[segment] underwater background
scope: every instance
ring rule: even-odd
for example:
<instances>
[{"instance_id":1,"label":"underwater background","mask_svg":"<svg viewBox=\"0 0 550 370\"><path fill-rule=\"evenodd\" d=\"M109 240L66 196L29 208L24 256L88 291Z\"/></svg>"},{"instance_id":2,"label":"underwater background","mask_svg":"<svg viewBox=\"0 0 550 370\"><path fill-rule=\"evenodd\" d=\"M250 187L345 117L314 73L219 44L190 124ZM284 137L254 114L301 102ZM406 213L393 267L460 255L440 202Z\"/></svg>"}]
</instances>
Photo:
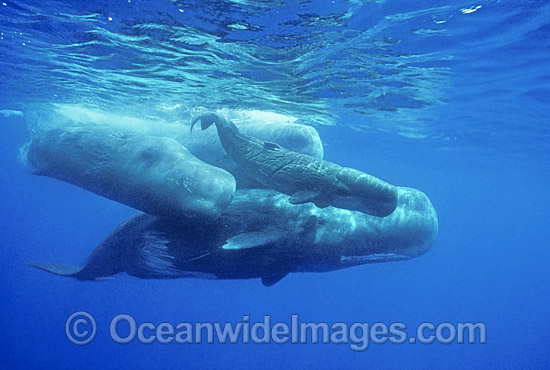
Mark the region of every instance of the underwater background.
<instances>
[{"instance_id":1,"label":"underwater background","mask_svg":"<svg viewBox=\"0 0 550 370\"><path fill-rule=\"evenodd\" d=\"M295 1L185 1L181 0L67 1L27 1L3 0L0 6L0 288L0 369L210 368L524 368L550 368L550 227L548 212L550 204L550 3L546 1L407 1L403 0ZM81 264L101 239L135 210L55 179L33 176L21 157L21 149L28 140L29 111L51 104L72 104L135 117L176 122L195 108L267 111L286 115L319 130L327 160L364 171L395 185L413 187L427 193L439 216L439 237L427 254L408 261L365 265L327 273L291 274L268 289L257 280L215 281L193 279L143 280L121 274L104 281L80 281L48 274L25 265L29 261L56 261ZM365 352L355 352L346 344L168 344L115 344L108 334L108 322L119 313L131 314L138 322L240 322L245 314L254 322L270 314L273 321L289 322L292 313L309 322L404 322L412 331L420 322L484 322L487 327L487 344L371 344ZM65 336L65 321L75 311L89 311L99 324L96 338L86 346L73 345Z\"/></svg>"}]
</instances>

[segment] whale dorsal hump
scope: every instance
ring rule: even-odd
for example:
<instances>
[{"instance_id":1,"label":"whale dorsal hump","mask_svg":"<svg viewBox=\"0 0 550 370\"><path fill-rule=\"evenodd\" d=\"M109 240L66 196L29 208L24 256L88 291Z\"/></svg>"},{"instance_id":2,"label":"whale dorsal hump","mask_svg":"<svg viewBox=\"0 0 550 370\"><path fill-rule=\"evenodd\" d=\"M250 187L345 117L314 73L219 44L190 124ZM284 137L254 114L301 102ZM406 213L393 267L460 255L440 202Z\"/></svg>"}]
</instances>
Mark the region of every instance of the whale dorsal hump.
<instances>
[{"instance_id":1,"label":"whale dorsal hump","mask_svg":"<svg viewBox=\"0 0 550 370\"><path fill-rule=\"evenodd\" d=\"M285 274L274 275L272 276L262 277L262 284L267 287L273 286L275 284L284 278L287 274L288 273L283 273Z\"/></svg>"}]
</instances>

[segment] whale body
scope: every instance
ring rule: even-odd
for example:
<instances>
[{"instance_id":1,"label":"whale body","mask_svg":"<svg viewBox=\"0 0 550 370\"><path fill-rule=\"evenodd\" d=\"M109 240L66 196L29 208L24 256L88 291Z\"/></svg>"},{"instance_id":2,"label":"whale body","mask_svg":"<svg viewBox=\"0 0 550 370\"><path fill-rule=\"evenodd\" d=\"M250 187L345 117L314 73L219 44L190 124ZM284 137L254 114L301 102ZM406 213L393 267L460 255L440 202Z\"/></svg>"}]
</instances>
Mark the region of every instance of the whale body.
<instances>
[{"instance_id":1,"label":"whale body","mask_svg":"<svg viewBox=\"0 0 550 370\"><path fill-rule=\"evenodd\" d=\"M123 204L154 215L179 219L190 215L214 217L231 202L236 187L235 180L231 174L224 170L205 163L196 158L182 145L171 138L150 136L106 127L68 127L34 133L28 148L27 157L32 166L34 174L57 178Z\"/></svg>"},{"instance_id":2,"label":"whale body","mask_svg":"<svg viewBox=\"0 0 550 370\"><path fill-rule=\"evenodd\" d=\"M397 187L397 208L389 217L381 218L359 212L333 208L318 209L312 203L295 205L288 202L285 195L268 189L253 189L237 190L234 199L223 211L218 219L190 218L177 221L139 213L115 228L96 248L81 267L58 263L31 262L31 266L56 274L84 280L100 279L122 272L141 278L183 278L188 277L212 279L246 279L261 278L264 285L270 286L292 272L324 272L369 263L404 260L419 256L429 249L438 232L438 223L435 211L427 197L419 190Z\"/></svg>"},{"instance_id":3,"label":"whale body","mask_svg":"<svg viewBox=\"0 0 550 370\"><path fill-rule=\"evenodd\" d=\"M392 186L364 173L322 161L322 146L315 130L302 125L259 122L240 131L232 122L223 122L218 115L201 115L203 127L216 123L219 133L207 131L204 135L184 133L178 125L158 129L140 125L135 129L113 125L114 115L101 115L85 110L83 114L89 118L73 116L58 122L59 114L55 113L52 119L60 124L33 128L27 156L36 174L57 178L142 211L116 227L95 249L82 265L32 261L31 266L59 275L85 280L97 280L123 272L141 278L261 279L264 285L271 286L289 273L330 271L367 263L404 260L421 255L429 249L438 232L437 216L428 198L418 190ZM264 186L276 189L242 189L249 176L251 186ZM217 163L233 170L229 173L218 167ZM271 137L287 149L271 143ZM223 149L234 158L224 158Z\"/></svg>"},{"instance_id":4,"label":"whale body","mask_svg":"<svg viewBox=\"0 0 550 370\"><path fill-rule=\"evenodd\" d=\"M320 208L331 206L358 211L381 217L387 216L395 210L397 202L395 187L376 178L357 170L340 166L336 164L286 149L275 143L259 140L243 133L231 122L216 113L208 113L195 118L191 126L191 131L196 122L200 120L203 131L215 123L223 147L227 153L240 167L244 168L262 185L286 194L290 196L289 201L293 204L312 202Z\"/></svg>"},{"instance_id":5,"label":"whale body","mask_svg":"<svg viewBox=\"0 0 550 370\"><path fill-rule=\"evenodd\" d=\"M189 133L188 125L192 118L190 113L182 112L180 118L173 117L174 121L168 121L159 117L139 116L130 116L114 112L101 110L80 105L64 104L46 104L31 107L25 114L28 125L32 132L44 132L59 129L64 130L69 127L104 131L125 132L153 137L159 137L170 138L177 141L199 160L215 167L223 169L232 174L236 181L236 186L240 188L257 188L262 186L226 155L216 132L206 131L200 135ZM294 118L274 113L251 110L223 110L232 119L239 122L239 126L243 132L251 136L276 143L287 149L322 159L323 155L323 146L318 133L313 127L297 123Z\"/></svg>"}]
</instances>

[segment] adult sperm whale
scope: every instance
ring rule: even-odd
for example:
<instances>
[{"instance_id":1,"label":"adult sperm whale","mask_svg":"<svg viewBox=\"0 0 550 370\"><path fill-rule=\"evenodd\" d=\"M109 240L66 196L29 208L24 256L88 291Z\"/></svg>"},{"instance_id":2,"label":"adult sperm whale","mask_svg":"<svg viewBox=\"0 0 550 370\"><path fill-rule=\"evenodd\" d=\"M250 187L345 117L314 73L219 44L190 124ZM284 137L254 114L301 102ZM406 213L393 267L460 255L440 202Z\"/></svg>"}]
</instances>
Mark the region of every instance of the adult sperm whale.
<instances>
[{"instance_id":1,"label":"adult sperm whale","mask_svg":"<svg viewBox=\"0 0 550 370\"><path fill-rule=\"evenodd\" d=\"M218 219L196 218L173 220L140 213L115 228L95 249L82 266L55 263L33 262L31 266L59 275L85 280L99 279L124 272L136 277L165 279L172 278L243 279L261 278L264 285L272 285L291 272L324 272L368 263L404 260L416 257L426 252L435 240L438 230L438 223L435 211L426 195L415 189L396 187L398 202L395 212L383 218L331 207L320 209L311 204L294 205L287 202L285 195L269 189L251 189L237 190L233 201L223 210Z\"/></svg>"},{"instance_id":2,"label":"adult sperm whale","mask_svg":"<svg viewBox=\"0 0 550 370\"><path fill-rule=\"evenodd\" d=\"M152 136L106 127L68 127L34 132L27 151L27 158L32 165L34 174L56 178L153 215L170 218L179 218L186 217L191 213L198 217L215 217L230 203L236 188L235 178L228 172L200 161L179 143L170 138Z\"/></svg>"},{"instance_id":3,"label":"adult sperm whale","mask_svg":"<svg viewBox=\"0 0 550 370\"><path fill-rule=\"evenodd\" d=\"M358 211L375 216L384 217L389 215L395 210L397 202L397 195L395 187L377 178L354 169L343 167L333 163L285 149L274 143L259 140L243 133L231 122L216 113L206 113L194 119L191 125L191 130L200 119L202 131L206 129L215 123L222 146L229 156L240 166L246 169L260 184L291 196L288 201L293 204L312 202L321 209L330 205L339 208Z\"/></svg>"}]
</instances>

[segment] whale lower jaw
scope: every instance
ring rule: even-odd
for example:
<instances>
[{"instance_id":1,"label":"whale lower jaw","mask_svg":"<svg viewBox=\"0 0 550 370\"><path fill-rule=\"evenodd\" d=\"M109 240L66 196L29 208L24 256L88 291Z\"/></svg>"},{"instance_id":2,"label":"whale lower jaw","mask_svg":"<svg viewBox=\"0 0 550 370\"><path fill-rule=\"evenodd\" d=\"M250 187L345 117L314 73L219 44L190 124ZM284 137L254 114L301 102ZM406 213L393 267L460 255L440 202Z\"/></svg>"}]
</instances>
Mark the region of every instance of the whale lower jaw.
<instances>
[{"instance_id":1,"label":"whale lower jaw","mask_svg":"<svg viewBox=\"0 0 550 370\"><path fill-rule=\"evenodd\" d=\"M340 256L340 262L346 263L357 264L364 264L368 263L381 262L398 261L407 260L413 258L412 256L400 254L390 253L373 253L375 254L366 255L344 256Z\"/></svg>"}]
</instances>

